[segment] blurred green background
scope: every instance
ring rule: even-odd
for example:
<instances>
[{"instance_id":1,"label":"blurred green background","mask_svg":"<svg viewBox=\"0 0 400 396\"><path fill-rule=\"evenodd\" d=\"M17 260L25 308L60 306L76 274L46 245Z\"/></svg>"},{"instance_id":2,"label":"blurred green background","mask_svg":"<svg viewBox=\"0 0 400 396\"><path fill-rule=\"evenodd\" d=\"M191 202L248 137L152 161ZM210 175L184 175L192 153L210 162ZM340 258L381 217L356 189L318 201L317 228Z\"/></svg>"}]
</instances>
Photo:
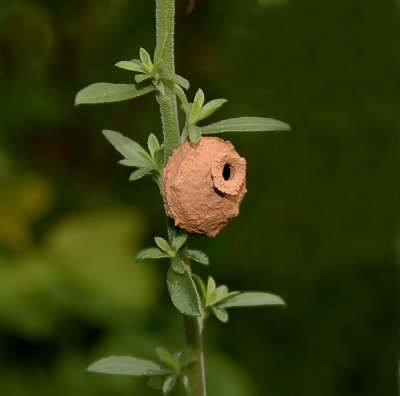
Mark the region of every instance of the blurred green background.
<instances>
[{"instance_id":1,"label":"blurred green background","mask_svg":"<svg viewBox=\"0 0 400 396\"><path fill-rule=\"evenodd\" d=\"M291 123L293 132L249 135L225 135L248 160L248 192L241 207L241 215L214 239L195 236L190 244L209 253L215 278L235 289L266 290L283 296L288 307L233 311L228 326L210 320L205 335L209 396L397 395L398 382L399 323L398 308L399 295L400 165L399 111L400 97L400 2L382 0L197 0L194 12L186 16L184 0L177 3L176 40L177 72L192 81L192 91L202 86L208 98L224 97L230 100L210 121L237 116L267 116ZM144 144L149 133L161 134L156 101L150 96L118 104L73 107L76 91L96 81L131 82L133 75L112 65L119 60L136 57L140 46L154 49L154 3L148 0L25 0L1 0L0 11L0 396L91 396L156 395L141 379L85 375L86 366L102 356L124 354L155 359L154 345L177 349L182 345L183 327L169 300L164 280L167 263L133 262L136 251L152 243L152 235L164 235L163 207L155 186L149 179L128 184L129 170L117 165L119 156L102 137L101 129L115 129Z\"/></svg>"}]
</instances>

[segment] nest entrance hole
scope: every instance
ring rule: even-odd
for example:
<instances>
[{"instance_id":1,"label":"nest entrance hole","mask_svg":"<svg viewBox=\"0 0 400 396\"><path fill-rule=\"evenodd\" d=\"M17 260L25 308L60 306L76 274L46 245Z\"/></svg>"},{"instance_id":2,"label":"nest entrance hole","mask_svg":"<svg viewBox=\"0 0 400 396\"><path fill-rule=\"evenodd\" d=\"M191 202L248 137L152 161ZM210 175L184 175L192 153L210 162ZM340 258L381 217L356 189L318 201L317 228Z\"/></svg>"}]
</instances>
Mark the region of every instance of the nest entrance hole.
<instances>
[{"instance_id":1,"label":"nest entrance hole","mask_svg":"<svg viewBox=\"0 0 400 396\"><path fill-rule=\"evenodd\" d=\"M231 166L227 163L226 165L225 163L222 174L225 181L228 181L231 177Z\"/></svg>"}]
</instances>

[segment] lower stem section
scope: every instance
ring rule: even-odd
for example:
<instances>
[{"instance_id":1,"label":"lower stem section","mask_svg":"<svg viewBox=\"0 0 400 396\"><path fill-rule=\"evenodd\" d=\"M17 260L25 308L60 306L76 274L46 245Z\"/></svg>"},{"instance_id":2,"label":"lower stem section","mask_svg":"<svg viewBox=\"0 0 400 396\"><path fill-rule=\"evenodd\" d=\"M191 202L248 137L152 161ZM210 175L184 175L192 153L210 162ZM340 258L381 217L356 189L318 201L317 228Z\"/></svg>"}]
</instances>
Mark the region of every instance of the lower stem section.
<instances>
[{"instance_id":1,"label":"lower stem section","mask_svg":"<svg viewBox=\"0 0 400 396\"><path fill-rule=\"evenodd\" d=\"M184 315L184 319L186 343L186 349L188 356L193 356L196 360L195 362L188 366L187 372L188 372L189 387L190 391L190 396L206 396L205 368L204 363L203 340L202 336L203 324L203 319L199 317L193 317Z\"/></svg>"}]
</instances>

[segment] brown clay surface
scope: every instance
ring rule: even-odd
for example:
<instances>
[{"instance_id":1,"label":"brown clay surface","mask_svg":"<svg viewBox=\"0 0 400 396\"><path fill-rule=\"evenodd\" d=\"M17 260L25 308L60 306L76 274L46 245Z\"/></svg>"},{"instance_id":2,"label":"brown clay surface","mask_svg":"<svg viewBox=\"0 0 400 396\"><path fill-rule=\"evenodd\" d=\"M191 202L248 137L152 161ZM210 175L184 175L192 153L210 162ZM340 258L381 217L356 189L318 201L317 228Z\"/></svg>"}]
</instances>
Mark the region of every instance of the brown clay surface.
<instances>
[{"instance_id":1,"label":"brown clay surface","mask_svg":"<svg viewBox=\"0 0 400 396\"><path fill-rule=\"evenodd\" d=\"M231 219L239 214L239 206L246 192L246 160L238 155L233 145L229 142L216 137L202 137L199 143L195 145L188 141L173 151L164 170L163 184L162 188L165 208L168 216L174 220L175 224L190 233L204 234L208 236L215 237L222 228L226 226Z\"/></svg>"}]
</instances>

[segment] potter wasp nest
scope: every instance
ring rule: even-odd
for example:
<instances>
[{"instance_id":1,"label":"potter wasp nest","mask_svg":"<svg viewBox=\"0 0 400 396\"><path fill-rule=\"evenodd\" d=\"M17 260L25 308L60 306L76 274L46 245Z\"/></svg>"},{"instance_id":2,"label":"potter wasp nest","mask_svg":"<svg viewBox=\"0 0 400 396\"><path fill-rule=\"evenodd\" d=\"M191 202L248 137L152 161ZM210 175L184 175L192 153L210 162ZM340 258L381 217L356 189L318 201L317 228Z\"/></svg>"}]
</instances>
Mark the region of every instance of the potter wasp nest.
<instances>
[{"instance_id":1,"label":"potter wasp nest","mask_svg":"<svg viewBox=\"0 0 400 396\"><path fill-rule=\"evenodd\" d=\"M231 142L215 137L202 137L197 145L187 141L174 150L164 170L162 191L167 215L174 220L175 225L190 233L204 234L208 236L215 237L223 227L227 225L231 219L239 214L239 206L246 192L246 160L239 156Z\"/></svg>"}]
</instances>

